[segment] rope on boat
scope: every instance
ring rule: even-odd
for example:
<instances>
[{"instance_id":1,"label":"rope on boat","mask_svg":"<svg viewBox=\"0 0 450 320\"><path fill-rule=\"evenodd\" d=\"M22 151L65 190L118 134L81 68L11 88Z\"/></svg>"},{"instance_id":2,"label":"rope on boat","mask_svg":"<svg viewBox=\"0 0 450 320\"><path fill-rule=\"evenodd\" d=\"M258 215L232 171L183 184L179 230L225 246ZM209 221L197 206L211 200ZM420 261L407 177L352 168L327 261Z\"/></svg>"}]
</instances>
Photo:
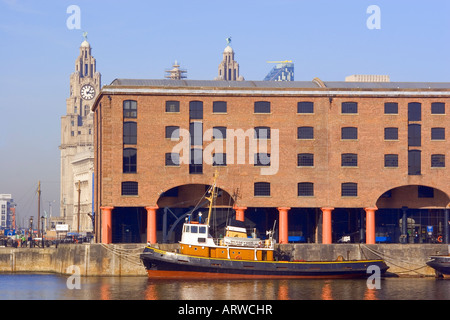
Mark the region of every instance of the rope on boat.
<instances>
[{"instance_id":1,"label":"rope on boat","mask_svg":"<svg viewBox=\"0 0 450 320\"><path fill-rule=\"evenodd\" d=\"M112 248L109 246L105 244L101 244L102 247L106 249L106 250L119 257L119 258L128 262L135 265L140 266L142 265L139 260L140 253L142 252L145 247L132 249L123 249L112 247ZM139 249L139 252L135 253L132 251L138 251Z\"/></svg>"},{"instance_id":2,"label":"rope on boat","mask_svg":"<svg viewBox=\"0 0 450 320\"><path fill-rule=\"evenodd\" d=\"M380 252L370 248L363 244L360 244L360 248L361 246L384 260L390 264L406 271L402 271L396 272L397 274L410 272L414 272L425 277L427 274L416 271L427 267L427 265L417 265L416 263L417 268L412 269L401 266L396 263L392 262L394 261L398 261L402 263L407 263L398 258L392 257L390 257ZM409 263L407 264L414 265L416 264Z\"/></svg>"}]
</instances>

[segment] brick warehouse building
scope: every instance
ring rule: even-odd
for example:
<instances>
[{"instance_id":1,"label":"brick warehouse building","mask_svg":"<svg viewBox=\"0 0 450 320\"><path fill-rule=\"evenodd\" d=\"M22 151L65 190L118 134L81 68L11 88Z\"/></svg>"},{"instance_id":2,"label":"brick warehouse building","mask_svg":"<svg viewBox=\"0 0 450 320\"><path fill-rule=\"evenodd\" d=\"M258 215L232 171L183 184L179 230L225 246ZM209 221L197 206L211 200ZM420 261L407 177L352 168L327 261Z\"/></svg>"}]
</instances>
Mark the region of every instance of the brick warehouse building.
<instances>
[{"instance_id":1,"label":"brick warehouse building","mask_svg":"<svg viewBox=\"0 0 450 320\"><path fill-rule=\"evenodd\" d=\"M450 205L449 160L450 156L449 127L450 83L395 83L324 82L317 78L312 81L278 82L256 81L146 80L118 79L102 89L93 106L95 130L95 212L101 212L95 220L97 241L105 243L118 242L177 242L186 213L200 205L199 200L212 180L215 169L219 174L218 185L221 191L217 204L216 237L221 236L223 222L231 217L245 221L248 227L255 228L261 237L276 224L279 243L296 242L330 243L344 241L373 243L380 242L424 243L448 240L448 209Z\"/></svg>"}]
</instances>

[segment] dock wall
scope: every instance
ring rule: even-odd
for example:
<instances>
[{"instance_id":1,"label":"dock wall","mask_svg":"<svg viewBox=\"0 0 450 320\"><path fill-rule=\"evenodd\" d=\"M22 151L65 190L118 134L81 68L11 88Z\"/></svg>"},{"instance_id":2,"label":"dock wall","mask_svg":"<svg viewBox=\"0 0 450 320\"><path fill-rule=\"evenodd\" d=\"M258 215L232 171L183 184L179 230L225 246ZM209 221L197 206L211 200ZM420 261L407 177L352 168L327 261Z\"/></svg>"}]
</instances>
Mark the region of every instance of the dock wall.
<instances>
[{"instance_id":1,"label":"dock wall","mask_svg":"<svg viewBox=\"0 0 450 320\"><path fill-rule=\"evenodd\" d=\"M0 247L0 272L13 273L35 273L39 272L65 274L72 274L76 271L83 276L145 276L146 272L139 258L139 254L144 250L144 244L64 244L57 247L41 248L22 248ZM346 260L359 259L373 259L383 258L389 267L389 273L400 276L435 276L434 270L426 265L429 255L445 255L449 254L448 244L378 244L374 245L356 244L285 244L277 246L277 249L289 254L296 260L320 261L342 259ZM178 248L178 244L159 245L160 249L172 250Z\"/></svg>"}]
</instances>

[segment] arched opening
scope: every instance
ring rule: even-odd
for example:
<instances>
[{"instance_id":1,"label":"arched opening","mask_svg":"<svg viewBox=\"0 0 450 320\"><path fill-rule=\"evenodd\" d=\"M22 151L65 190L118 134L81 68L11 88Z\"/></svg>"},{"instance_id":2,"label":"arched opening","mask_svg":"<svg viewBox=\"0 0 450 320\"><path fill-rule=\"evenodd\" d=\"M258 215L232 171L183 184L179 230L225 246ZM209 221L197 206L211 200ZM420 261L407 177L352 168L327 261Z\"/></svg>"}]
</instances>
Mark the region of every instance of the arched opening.
<instances>
[{"instance_id":1,"label":"arched opening","mask_svg":"<svg viewBox=\"0 0 450 320\"><path fill-rule=\"evenodd\" d=\"M211 185L199 184L188 184L174 187L160 194L157 204L159 208L159 212L157 222L158 238L158 242L165 243L177 243L181 238L181 232L183 223L190 214L191 219L207 219L209 202L205 198ZM230 193L218 187L213 210L213 214L210 221L212 236L218 238L222 235L227 220L234 218L234 209L233 211L234 198Z\"/></svg>"},{"instance_id":2,"label":"arched opening","mask_svg":"<svg viewBox=\"0 0 450 320\"><path fill-rule=\"evenodd\" d=\"M407 185L388 190L379 197L376 203L378 209L376 217L376 232L377 242L410 243L437 243L444 242L448 235L448 209L446 209L449 204L450 200L449 196L444 192L438 189L432 187L420 185Z\"/></svg>"}]
</instances>

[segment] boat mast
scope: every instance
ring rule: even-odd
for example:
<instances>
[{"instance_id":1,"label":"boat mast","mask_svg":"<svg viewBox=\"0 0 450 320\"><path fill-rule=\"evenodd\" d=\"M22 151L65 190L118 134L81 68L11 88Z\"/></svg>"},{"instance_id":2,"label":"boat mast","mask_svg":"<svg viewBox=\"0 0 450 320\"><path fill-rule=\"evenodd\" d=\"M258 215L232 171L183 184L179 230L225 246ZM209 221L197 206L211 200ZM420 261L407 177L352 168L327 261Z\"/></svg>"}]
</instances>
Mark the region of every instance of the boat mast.
<instances>
[{"instance_id":1,"label":"boat mast","mask_svg":"<svg viewBox=\"0 0 450 320\"><path fill-rule=\"evenodd\" d=\"M215 197L216 182L218 175L217 169L216 172L214 174L214 178L213 183L211 187L211 190L210 197L204 197L210 202L209 204L209 208L208 215L206 223L209 227L210 223L210 218L211 218L213 202Z\"/></svg>"}]
</instances>

